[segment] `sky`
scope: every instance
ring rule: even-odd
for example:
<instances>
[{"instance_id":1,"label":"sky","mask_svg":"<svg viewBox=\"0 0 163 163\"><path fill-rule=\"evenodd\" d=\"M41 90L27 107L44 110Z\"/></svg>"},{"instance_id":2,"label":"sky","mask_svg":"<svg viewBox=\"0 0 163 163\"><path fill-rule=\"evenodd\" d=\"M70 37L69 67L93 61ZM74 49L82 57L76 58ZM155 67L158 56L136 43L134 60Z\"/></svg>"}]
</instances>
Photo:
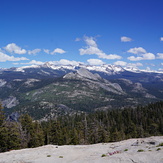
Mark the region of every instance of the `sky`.
<instances>
[{"instance_id":1,"label":"sky","mask_svg":"<svg viewBox=\"0 0 163 163\"><path fill-rule=\"evenodd\" d=\"M76 65L80 63L84 64L95 65L109 64L118 65L125 67L130 67L148 70L158 70L163 71L163 0L6 0L1 0L0 7L0 68L20 67L41 64L48 62L63 65L69 64Z\"/></svg>"}]
</instances>

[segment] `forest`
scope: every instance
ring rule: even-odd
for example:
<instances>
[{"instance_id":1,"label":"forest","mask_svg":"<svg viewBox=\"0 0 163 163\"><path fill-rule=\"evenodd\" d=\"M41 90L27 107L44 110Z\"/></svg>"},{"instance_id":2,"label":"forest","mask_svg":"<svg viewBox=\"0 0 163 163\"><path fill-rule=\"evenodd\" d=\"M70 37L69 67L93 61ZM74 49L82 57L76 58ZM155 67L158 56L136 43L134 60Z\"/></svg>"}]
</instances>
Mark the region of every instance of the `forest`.
<instances>
[{"instance_id":1,"label":"forest","mask_svg":"<svg viewBox=\"0 0 163 163\"><path fill-rule=\"evenodd\" d=\"M153 136L163 135L163 102L161 101L156 103L150 104L146 106L139 106L136 108L112 109L105 111L99 111L91 113L82 113L73 115L69 115L58 117L54 119L50 119L47 121L43 121L41 122L33 120L29 114L20 115L18 121L8 120L5 116L2 105L0 105L0 152L3 152L15 149L30 148L36 147L49 144L60 145L92 144L98 143L102 143L113 142L127 139L132 138L139 138Z\"/></svg>"}]
</instances>

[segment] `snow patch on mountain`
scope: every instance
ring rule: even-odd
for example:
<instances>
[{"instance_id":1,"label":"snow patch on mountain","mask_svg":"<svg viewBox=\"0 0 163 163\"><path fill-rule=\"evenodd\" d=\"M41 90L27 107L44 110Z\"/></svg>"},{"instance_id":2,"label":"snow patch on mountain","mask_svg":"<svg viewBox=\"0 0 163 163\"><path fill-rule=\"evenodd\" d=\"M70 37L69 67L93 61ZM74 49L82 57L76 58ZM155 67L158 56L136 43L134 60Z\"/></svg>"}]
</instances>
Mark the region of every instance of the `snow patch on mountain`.
<instances>
[{"instance_id":1,"label":"snow patch on mountain","mask_svg":"<svg viewBox=\"0 0 163 163\"><path fill-rule=\"evenodd\" d=\"M124 68L120 66L116 65L106 64L100 65L102 66L90 65L81 64L75 65L71 64L67 65L55 64L52 62L47 62L41 65L35 65L20 67L16 68L12 68L8 70L12 71L12 70L18 72L23 72L23 73L28 69L50 69L55 71L59 70L63 71L68 70L75 72L79 69L82 68L84 68L92 72L93 71L101 73L104 73L108 75L114 75L119 74L125 71L127 71L135 73L154 73L163 74L163 71L159 71L145 70L141 70L137 68L131 67L124 67ZM7 70L3 70L6 71L8 71Z\"/></svg>"},{"instance_id":2,"label":"snow patch on mountain","mask_svg":"<svg viewBox=\"0 0 163 163\"><path fill-rule=\"evenodd\" d=\"M36 65L32 65L30 66L25 66L16 68L15 71L20 72L25 72L26 69L35 68L39 68L41 66Z\"/></svg>"}]
</instances>

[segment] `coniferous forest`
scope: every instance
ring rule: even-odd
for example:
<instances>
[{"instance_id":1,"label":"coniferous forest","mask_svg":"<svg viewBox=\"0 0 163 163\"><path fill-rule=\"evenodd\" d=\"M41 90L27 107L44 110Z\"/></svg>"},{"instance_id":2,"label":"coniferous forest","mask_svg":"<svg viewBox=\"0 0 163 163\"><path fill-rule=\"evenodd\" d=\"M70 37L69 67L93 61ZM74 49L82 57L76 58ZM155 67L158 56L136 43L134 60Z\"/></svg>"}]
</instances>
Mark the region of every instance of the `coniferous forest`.
<instances>
[{"instance_id":1,"label":"coniferous forest","mask_svg":"<svg viewBox=\"0 0 163 163\"><path fill-rule=\"evenodd\" d=\"M92 113L86 114L87 113L72 115L68 115L42 122L34 121L29 115L25 114L20 116L18 121L11 121L7 120L3 112L2 104L0 107L0 152L3 152L15 149L29 148L36 147L49 144L61 145L70 144L92 144L97 143L118 141L131 138L139 138L152 136L163 135L163 102L158 102L144 107L140 106L136 108L114 109L106 111L100 111Z\"/></svg>"}]
</instances>

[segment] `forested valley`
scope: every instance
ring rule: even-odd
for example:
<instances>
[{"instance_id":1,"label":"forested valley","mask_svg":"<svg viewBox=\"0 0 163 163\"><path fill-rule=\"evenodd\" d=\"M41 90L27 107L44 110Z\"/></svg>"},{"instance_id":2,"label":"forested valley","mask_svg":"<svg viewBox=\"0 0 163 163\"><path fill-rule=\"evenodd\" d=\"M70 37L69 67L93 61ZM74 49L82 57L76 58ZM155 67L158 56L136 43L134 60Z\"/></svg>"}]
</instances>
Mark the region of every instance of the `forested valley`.
<instances>
[{"instance_id":1,"label":"forested valley","mask_svg":"<svg viewBox=\"0 0 163 163\"><path fill-rule=\"evenodd\" d=\"M106 111L100 111L92 113L84 113L73 115L68 115L59 117L45 121L40 122L32 119L30 115L27 114L21 115L17 121L8 120L5 116L3 109L1 104L0 107L0 152L3 152L15 149L30 148L36 147L49 144L62 145L90 144L110 142L118 141L131 138L139 138L153 136L163 135L163 102L157 102L157 103L146 105L148 106L139 106L136 108L113 109Z\"/></svg>"}]
</instances>

